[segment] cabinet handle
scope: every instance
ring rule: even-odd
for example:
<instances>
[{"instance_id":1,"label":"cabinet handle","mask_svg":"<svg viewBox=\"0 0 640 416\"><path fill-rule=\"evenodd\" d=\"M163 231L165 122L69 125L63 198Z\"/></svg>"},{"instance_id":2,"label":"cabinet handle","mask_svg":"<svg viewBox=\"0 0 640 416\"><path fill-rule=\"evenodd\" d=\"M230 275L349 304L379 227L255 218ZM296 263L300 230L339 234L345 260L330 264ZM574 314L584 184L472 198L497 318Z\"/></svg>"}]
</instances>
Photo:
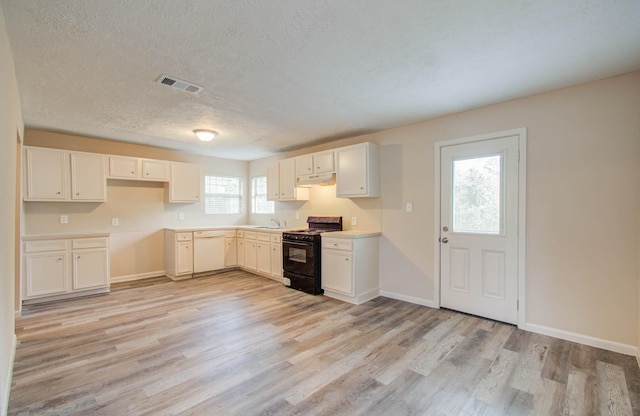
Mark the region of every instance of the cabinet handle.
<instances>
[{"instance_id":1,"label":"cabinet handle","mask_svg":"<svg viewBox=\"0 0 640 416\"><path fill-rule=\"evenodd\" d=\"M361 190L364 190L364 187L360 187Z\"/></svg>"},{"instance_id":2,"label":"cabinet handle","mask_svg":"<svg viewBox=\"0 0 640 416\"><path fill-rule=\"evenodd\" d=\"M75 195L78 196L81 194L78 192L77 191Z\"/></svg>"},{"instance_id":3,"label":"cabinet handle","mask_svg":"<svg viewBox=\"0 0 640 416\"><path fill-rule=\"evenodd\" d=\"M146 176L149 176L149 173L147 171Z\"/></svg>"},{"instance_id":4,"label":"cabinet handle","mask_svg":"<svg viewBox=\"0 0 640 416\"><path fill-rule=\"evenodd\" d=\"M79 254L76 258L78 260L80 260L82 258Z\"/></svg>"},{"instance_id":5,"label":"cabinet handle","mask_svg":"<svg viewBox=\"0 0 640 416\"><path fill-rule=\"evenodd\" d=\"M62 261L62 259L60 256L57 260L58 262L61 261Z\"/></svg>"},{"instance_id":6,"label":"cabinet handle","mask_svg":"<svg viewBox=\"0 0 640 416\"><path fill-rule=\"evenodd\" d=\"M345 258L345 261L349 261L349 258Z\"/></svg>"},{"instance_id":7,"label":"cabinet handle","mask_svg":"<svg viewBox=\"0 0 640 416\"><path fill-rule=\"evenodd\" d=\"M59 195L61 194L61 191L59 191L57 192L55 193Z\"/></svg>"}]
</instances>

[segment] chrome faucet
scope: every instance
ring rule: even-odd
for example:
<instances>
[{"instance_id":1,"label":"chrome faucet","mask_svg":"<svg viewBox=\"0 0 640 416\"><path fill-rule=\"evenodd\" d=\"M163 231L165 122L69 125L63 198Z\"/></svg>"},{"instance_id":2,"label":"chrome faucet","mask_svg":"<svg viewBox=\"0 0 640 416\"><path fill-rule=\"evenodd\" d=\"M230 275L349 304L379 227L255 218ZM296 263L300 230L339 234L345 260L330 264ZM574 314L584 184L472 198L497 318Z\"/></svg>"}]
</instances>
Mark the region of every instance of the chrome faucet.
<instances>
[{"instance_id":1,"label":"chrome faucet","mask_svg":"<svg viewBox=\"0 0 640 416\"><path fill-rule=\"evenodd\" d=\"M272 217L271 222L274 222L278 228L281 228L281 224L280 221L274 218L273 219Z\"/></svg>"},{"instance_id":2,"label":"chrome faucet","mask_svg":"<svg viewBox=\"0 0 640 416\"><path fill-rule=\"evenodd\" d=\"M287 228L287 224L286 220L283 220L283 227L281 227L286 229Z\"/></svg>"}]
</instances>

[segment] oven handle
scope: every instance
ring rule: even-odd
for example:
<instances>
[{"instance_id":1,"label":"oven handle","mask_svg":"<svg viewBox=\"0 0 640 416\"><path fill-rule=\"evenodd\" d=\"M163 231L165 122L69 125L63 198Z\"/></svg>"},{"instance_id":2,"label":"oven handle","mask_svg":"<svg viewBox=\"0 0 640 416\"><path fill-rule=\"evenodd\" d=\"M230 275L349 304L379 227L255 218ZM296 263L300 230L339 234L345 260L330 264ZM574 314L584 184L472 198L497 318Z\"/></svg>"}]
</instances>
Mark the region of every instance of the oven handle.
<instances>
[{"instance_id":1,"label":"oven handle","mask_svg":"<svg viewBox=\"0 0 640 416\"><path fill-rule=\"evenodd\" d=\"M285 244L294 245L308 247L312 247L314 243L310 242L304 242L296 241L284 240L282 241L283 247Z\"/></svg>"}]
</instances>

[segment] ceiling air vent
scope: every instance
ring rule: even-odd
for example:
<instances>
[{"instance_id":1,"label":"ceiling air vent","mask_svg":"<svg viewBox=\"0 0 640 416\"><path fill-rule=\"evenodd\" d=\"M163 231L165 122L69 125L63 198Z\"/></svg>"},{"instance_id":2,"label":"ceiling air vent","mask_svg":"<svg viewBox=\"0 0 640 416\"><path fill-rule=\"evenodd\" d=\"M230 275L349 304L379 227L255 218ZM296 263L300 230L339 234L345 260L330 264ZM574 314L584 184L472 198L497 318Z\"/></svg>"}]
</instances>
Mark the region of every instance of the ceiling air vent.
<instances>
[{"instance_id":1,"label":"ceiling air vent","mask_svg":"<svg viewBox=\"0 0 640 416\"><path fill-rule=\"evenodd\" d=\"M181 80L177 78L168 76L167 75L163 75L159 78L158 82L176 89L182 90L193 94L197 94L204 88L187 81Z\"/></svg>"}]
</instances>

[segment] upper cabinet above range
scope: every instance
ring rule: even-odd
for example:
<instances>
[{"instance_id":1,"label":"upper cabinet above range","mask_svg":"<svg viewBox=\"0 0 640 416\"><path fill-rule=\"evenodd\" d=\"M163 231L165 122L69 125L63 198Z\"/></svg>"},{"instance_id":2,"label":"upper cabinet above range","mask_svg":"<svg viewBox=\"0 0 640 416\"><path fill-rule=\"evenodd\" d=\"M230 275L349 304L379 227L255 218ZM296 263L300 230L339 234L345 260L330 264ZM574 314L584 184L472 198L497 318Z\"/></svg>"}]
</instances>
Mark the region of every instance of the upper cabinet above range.
<instances>
[{"instance_id":1,"label":"upper cabinet above range","mask_svg":"<svg viewBox=\"0 0 640 416\"><path fill-rule=\"evenodd\" d=\"M306 175L335 172L335 155L334 151L326 151L300 156L295 158L295 172L296 176Z\"/></svg>"},{"instance_id":2,"label":"upper cabinet above range","mask_svg":"<svg viewBox=\"0 0 640 416\"><path fill-rule=\"evenodd\" d=\"M24 201L60 201L83 202L106 202L105 156L97 154L65 151L45 148L25 147L25 186Z\"/></svg>"}]
</instances>

